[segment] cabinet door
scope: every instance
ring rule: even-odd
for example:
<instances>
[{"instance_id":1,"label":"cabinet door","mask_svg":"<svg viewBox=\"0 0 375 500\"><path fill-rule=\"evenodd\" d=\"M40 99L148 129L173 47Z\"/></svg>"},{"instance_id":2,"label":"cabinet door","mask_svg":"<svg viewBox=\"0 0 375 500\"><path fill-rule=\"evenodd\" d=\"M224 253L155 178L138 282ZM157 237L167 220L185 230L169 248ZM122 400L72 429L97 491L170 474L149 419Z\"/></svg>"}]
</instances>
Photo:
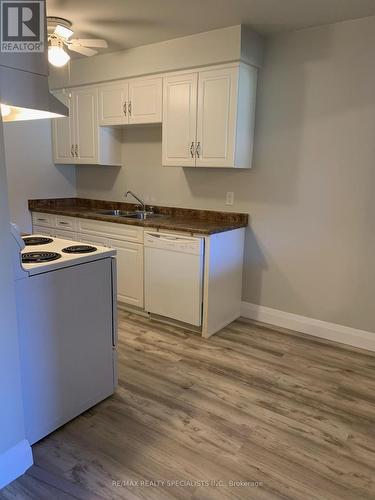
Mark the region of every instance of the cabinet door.
<instances>
[{"instance_id":1,"label":"cabinet door","mask_svg":"<svg viewBox=\"0 0 375 500\"><path fill-rule=\"evenodd\" d=\"M74 127L75 147L78 154L74 163L81 164L94 164L99 163L98 152L98 131L97 104L98 92L96 88L85 88L72 91L73 107Z\"/></svg>"},{"instance_id":2,"label":"cabinet door","mask_svg":"<svg viewBox=\"0 0 375 500\"><path fill-rule=\"evenodd\" d=\"M143 308L144 304L143 271L143 245L141 244L134 243L117 240L110 240L110 246L117 250L117 278L118 300L125 303L138 307Z\"/></svg>"},{"instance_id":3,"label":"cabinet door","mask_svg":"<svg viewBox=\"0 0 375 500\"><path fill-rule=\"evenodd\" d=\"M196 166L213 167L234 167L235 137L236 111L238 76L238 68L225 68L216 70L210 70L199 72L198 93L197 132Z\"/></svg>"},{"instance_id":4,"label":"cabinet door","mask_svg":"<svg viewBox=\"0 0 375 500\"><path fill-rule=\"evenodd\" d=\"M71 100L70 95L70 91L65 92L63 91L57 91L53 94L69 108L69 117L52 119L52 127L53 153L54 163L70 164L74 164L76 163L74 155L74 145L72 123L73 122Z\"/></svg>"},{"instance_id":5,"label":"cabinet door","mask_svg":"<svg viewBox=\"0 0 375 500\"><path fill-rule=\"evenodd\" d=\"M129 124L157 123L162 121L162 79L160 76L159 78L137 79L129 81L129 103L128 108L129 120Z\"/></svg>"},{"instance_id":6,"label":"cabinet door","mask_svg":"<svg viewBox=\"0 0 375 500\"><path fill-rule=\"evenodd\" d=\"M99 125L109 126L114 125L128 124L128 105L129 101L128 96L128 82L118 82L118 83L106 85L99 87Z\"/></svg>"},{"instance_id":7,"label":"cabinet door","mask_svg":"<svg viewBox=\"0 0 375 500\"><path fill-rule=\"evenodd\" d=\"M197 105L197 88L198 76L196 72L175 76L165 77L164 81L163 100L163 107L162 162L163 166L195 166L195 152Z\"/></svg>"}]
</instances>

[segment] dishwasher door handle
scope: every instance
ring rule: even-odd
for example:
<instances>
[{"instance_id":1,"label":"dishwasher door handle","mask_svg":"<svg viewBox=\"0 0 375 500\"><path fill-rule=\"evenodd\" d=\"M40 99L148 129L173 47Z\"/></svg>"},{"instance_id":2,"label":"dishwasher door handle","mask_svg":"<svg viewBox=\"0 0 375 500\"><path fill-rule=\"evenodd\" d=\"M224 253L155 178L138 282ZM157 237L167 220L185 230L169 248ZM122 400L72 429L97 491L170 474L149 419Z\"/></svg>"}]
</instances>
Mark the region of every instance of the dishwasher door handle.
<instances>
[{"instance_id":1,"label":"dishwasher door handle","mask_svg":"<svg viewBox=\"0 0 375 500\"><path fill-rule=\"evenodd\" d=\"M154 239L158 241L175 242L193 242L197 241L198 238L190 237L192 238L181 236L177 236L160 233L146 233L144 238L150 238Z\"/></svg>"},{"instance_id":2,"label":"dishwasher door handle","mask_svg":"<svg viewBox=\"0 0 375 500\"><path fill-rule=\"evenodd\" d=\"M168 241L172 242L183 241L187 241L183 238L179 238L174 236L170 236L153 234L149 234L146 236L151 237L156 239L159 241Z\"/></svg>"}]
</instances>

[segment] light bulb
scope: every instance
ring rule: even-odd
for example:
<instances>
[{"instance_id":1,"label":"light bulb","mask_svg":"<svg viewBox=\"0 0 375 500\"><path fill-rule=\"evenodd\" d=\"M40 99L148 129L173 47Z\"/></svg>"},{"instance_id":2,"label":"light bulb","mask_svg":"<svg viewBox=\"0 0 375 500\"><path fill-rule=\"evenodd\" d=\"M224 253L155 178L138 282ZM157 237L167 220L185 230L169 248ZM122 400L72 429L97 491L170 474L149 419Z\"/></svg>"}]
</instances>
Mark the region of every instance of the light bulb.
<instances>
[{"instance_id":1,"label":"light bulb","mask_svg":"<svg viewBox=\"0 0 375 500\"><path fill-rule=\"evenodd\" d=\"M11 107L5 104L0 104L1 112L2 117L6 117L10 115L11 111Z\"/></svg>"},{"instance_id":2,"label":"light bulb","mask_svg":"<svg viewBox=\"0 0 375 500\"><path fill-rule=\"evenodd\" d=\"M64 66L70 59L70 56L61 46L53 45L48 47L48 59L49 61L53 66L60 67Z\"/></svg>"}]
</instances>

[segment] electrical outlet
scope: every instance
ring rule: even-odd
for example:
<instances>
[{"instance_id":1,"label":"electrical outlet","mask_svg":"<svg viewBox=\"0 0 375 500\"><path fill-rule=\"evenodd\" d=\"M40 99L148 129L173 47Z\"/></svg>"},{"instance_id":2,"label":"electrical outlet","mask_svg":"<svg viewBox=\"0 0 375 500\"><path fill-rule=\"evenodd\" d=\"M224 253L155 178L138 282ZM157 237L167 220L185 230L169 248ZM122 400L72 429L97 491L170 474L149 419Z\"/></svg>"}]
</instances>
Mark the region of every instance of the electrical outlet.
<instances>
[{"instance_id":1,"label":"electrical outlet","mask_svg":"<svg viewBox=\"0 0 375 500\"><path fill-rule=\"evenodd\" d=\"M226 192L225 204L228 205L233 205L234 203L234 192Z\"/></svg>"}]
</instances>

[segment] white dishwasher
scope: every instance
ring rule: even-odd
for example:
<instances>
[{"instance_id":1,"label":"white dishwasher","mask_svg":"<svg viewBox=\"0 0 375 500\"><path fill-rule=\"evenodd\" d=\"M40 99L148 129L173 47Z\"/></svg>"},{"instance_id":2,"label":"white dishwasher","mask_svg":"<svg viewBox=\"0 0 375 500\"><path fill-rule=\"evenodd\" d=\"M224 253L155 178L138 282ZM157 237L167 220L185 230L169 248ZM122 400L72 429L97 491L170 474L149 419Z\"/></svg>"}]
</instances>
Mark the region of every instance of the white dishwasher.
<instances>
[{"instance_id":1,"label":"white dishwasher","mask_svg":"<svg viewBox=\"0 0 375 500\"><path fill-rule=\"evenodd\" d=\"M202 301L204 238L190 237L157 232L145 232L144 236L145 266L145 311L197 326L202 325Z\"/></svg>"}]
</instances>

